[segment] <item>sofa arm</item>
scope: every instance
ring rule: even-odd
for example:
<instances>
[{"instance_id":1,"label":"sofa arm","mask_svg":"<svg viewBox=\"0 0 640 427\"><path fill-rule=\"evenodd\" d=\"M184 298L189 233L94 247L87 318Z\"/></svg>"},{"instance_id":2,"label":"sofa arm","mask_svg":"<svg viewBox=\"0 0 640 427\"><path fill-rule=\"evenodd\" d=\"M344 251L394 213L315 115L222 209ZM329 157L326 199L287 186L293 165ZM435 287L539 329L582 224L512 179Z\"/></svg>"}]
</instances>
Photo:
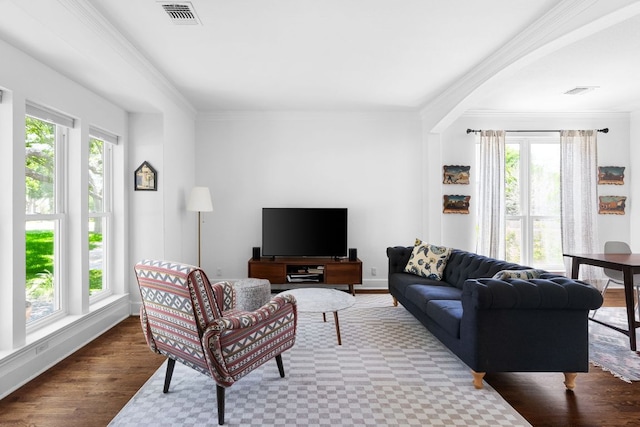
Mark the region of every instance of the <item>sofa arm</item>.
<instances>
[{"instance_id":1,"label":"sofa arm","mask_svg":"<svg viewBox=\"0 0 640 427\"><path fill-rule=\"evenodd\" d=\"M494 309L552 309L591 310L599 308L603 302L602 294L594 287L586 283L564 277L553 277L546 279L510 279L502 280L487 278L466 280L463 287L462 303L465 310L468 308L477 310Z\"/></svg>"},{"instance_id":2,"label":"sofa arm","mask_svg":"<svg viewBox=\"0 0 640 427\"><path fill-rule=\"evenodd\" d=\"M388 274L391 275L391 274L404 272L404 270L408 262L413 250L413 246L408 247L400 246L393 247L388 247L386 251L388 258Z\"/></svg>"}]
</instances>

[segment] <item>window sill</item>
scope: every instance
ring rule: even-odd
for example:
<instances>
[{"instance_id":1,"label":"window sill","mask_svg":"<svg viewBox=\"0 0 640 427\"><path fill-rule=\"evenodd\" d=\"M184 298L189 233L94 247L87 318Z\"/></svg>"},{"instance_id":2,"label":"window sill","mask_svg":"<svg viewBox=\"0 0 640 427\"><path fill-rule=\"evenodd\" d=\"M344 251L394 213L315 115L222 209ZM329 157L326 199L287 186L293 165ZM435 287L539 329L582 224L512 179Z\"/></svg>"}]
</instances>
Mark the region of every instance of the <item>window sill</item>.
<instances>
[{"instance_id":1,"label":"window sill","mask_svg":"<svg viewBox=\"0 0 640 427\"><path fill-rule=\"evenodd\" d=\"M105 313L121 304L129 305L129 294L121 294L117 295L112 295L97 302L91 306L88 313L77 315L66 315L52 323L27 334L24 346L10 350L0 351L0 366L6 363L10 363L12 359L26 356L33 351L36 355L48 348L48 343L63 335L71 329L79 327L86 322L87 323L99 322L102 313Z\"/></svg>"}]
</instances>

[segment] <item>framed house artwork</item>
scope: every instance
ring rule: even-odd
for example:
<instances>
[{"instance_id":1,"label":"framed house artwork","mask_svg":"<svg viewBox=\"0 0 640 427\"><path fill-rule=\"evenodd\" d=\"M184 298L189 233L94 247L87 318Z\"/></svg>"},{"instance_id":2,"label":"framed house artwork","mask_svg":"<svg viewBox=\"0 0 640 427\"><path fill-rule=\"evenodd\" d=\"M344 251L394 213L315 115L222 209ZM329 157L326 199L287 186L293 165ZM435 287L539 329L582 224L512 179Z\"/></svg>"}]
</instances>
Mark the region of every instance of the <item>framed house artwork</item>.
<instances>
[{"instance_id":1,"label":"framed house artwork","mask_svg":"<svg viewBox=\"0 0 640 427\"><path fill-rule=\"evenodd\" d=\"M444 165L443 168L443 184L469 184L470 176L470 166L454 165Z\"/></svg>"},{"instance_id":2,"label":"framed house artwork","mask_svg":"<svg viewBox=\"0 0 640 427\"><path fill-rule=\"evenodd\" d=\"M617 166L604 166L602 167L598 167L598 184L603 184L624 185L624 173L625 167Z\"/></svg>"},{"instance_id":3,"label":"framed house artwork","mask_svg":"<svg viewBox=\"0 0 640 427\"><path fill-rule=\"evenodd\" d=\"M137 191L157 191L157 173L155 169L145 160L134 172L134 189Z\"/></svg>"},{"instance_id":4,"label":"framed house artwork","mask_svg":"<svg viewBox=\"0 0 640 427\"><path fill-rule=\"evenodd\" d=\"M624 215L625 213L626 196L599 196L599 214L609 214Z\"/></svg>"},{"instance_id":5,"label":"framed house artwork","mask_svg":"<svg viewBox=\"0 0 640 427\"><path fill-rule=\"evenodd\" d=\"M450 214L469 214L470 196L462 195L443 195L443 213Z\"/></svg>"}]
</instances>

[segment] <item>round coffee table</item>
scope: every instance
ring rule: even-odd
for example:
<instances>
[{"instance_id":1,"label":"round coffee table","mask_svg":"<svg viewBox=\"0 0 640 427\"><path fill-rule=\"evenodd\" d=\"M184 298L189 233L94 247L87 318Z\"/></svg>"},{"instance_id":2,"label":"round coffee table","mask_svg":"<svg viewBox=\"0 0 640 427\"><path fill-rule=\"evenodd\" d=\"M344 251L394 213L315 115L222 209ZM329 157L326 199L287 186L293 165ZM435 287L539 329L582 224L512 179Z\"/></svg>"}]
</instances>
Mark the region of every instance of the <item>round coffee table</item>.
<instances>
[{"instance_id":1,"label":"round coffee table","mask_svg":"<svg viewBox=\"0 0 640 427\"><path fill-rule=\"evenodd\" d=\"M341 337L339 324L338 311L351 307L355 304L355 297L348 293L334 289L314 288L300 288L282 292L281 294L291 294L296 298L297 304L297 310L300 312L319 313L323 313L323 318L326 323L326 312L333 312L336 330L338 345L341 345Z\"/></svg>"}]
</instances>

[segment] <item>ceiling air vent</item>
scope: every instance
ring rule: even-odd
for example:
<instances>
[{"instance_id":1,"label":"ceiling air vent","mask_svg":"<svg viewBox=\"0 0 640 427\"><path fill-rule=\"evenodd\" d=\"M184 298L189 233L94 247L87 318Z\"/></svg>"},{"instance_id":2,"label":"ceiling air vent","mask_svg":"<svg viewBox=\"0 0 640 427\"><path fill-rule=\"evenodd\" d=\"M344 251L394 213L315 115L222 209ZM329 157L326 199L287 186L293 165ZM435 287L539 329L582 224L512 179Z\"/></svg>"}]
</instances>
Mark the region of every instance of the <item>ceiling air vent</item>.
<instances>
[{"instance_id":1,"label":"ceiling air vent","mask_svg":"<svg viewBox=\"0 0 640 427\"><path fill-rule=\"evenodd\" d=\"M600 87L598 86L579 86L565 92L563 93L566 95L578 95L587 93L596 89Z\"/></svg>"},{"instance_id":2,"label":"ceiling air vent","mask_svg":"<svg viewBox=\"0 0 640 427\"><path fill-rule=\"evenodd\" d=\"M168 15L173 23L177 25L198 25L200 23L191 2L160 2L162 7Z\"/></svg>"}]
</instances>

